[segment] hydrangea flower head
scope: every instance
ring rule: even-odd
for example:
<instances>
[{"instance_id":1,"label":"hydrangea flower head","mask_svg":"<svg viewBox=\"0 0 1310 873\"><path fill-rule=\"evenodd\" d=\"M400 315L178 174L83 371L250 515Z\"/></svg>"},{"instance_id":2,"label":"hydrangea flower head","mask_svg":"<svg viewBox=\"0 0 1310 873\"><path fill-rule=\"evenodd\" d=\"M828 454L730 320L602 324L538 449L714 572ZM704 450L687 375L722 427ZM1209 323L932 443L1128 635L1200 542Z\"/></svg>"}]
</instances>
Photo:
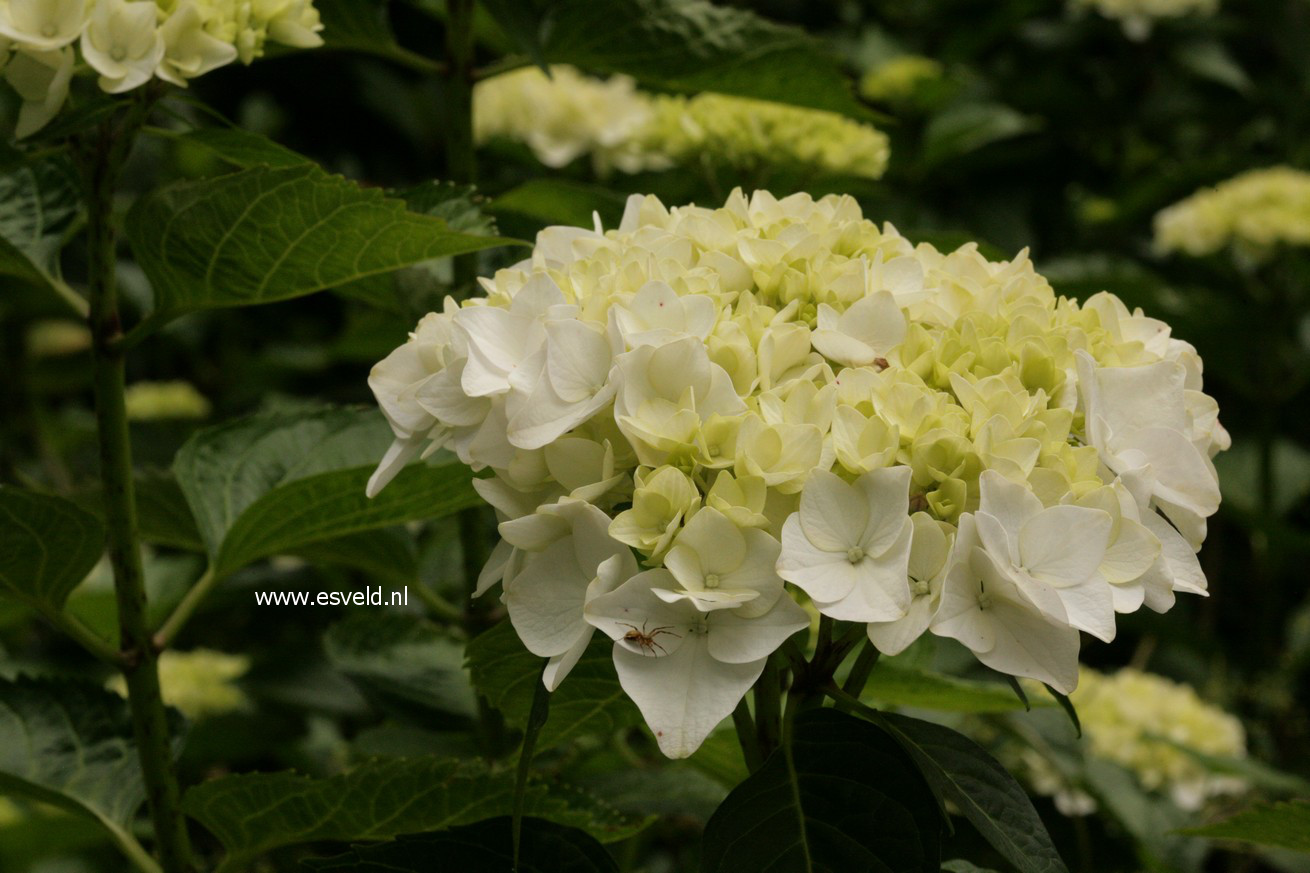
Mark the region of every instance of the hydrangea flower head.
<instances>
[{"instance_id":1,"label":"hydrangea flower head","mask_svg":"<svg viewBox=\"0 0 1310 873\"><path fill-rule=\"evenodd\" d=\"M246 65L262 55L268 40L299 48L322 46L320 17L311 0L5 0L0 3L0 68L22 101L15 133L20 138L33 134L49 123L62 108L80 57L105 93L128 93L156 77L184 88L189 80L240 59Z\"/></svg>"},{"instance_id":2,"label":"hydrangea flower head","mask_svg":"<svg viewBox=\"0 0 1310 873\"><path fill-rule=\"evenodd\" d=\"M1310 246L1310 173L1287 167L1272 167L1248 171L1210 188L1203 189L1158 213L1154 222L1156 250L1163 254L1178 252L1193 256L1209 255L1231 246L1235 253L1252 261L1264 260L1277 245Z\"/></svg>"},{"instance_id":3,"label":"hydrangea flower head","mask_svg":"<svg viewBox=\"0 0 1310 873\"><path fill-rule=\"evenodd\" d=\"M946 253L865 219L853 198L737 192L720 207L667 207L654 197L632 196L617 229L547 227L530 257L481 281L485 294L424 317L408 340L374 368L370 382L396 438L369 486L375 494L409 459L440 446L489 476L475 482L500 517L502 538L481 579L484 591L502 581L514 624L531 650L552 659L551 687L566 679L568 660L598 629L614 639L617 673L669 756L689 755L759 676L769 653L810 622L801 602L834 619L862 624L881 651L898 653L924 632L954 637L992 668L1071 691L1077 683L1080 630L1112 640L1118 613L1171 607L1176 592L1206 593L1196 553L1218 499L1211 457L1230 443L1202 386L1200 357L1164 325L1103 292L1082 303L1058 296L1025 256L990 262L972 244Z\"/></svg>"}]
</instances>

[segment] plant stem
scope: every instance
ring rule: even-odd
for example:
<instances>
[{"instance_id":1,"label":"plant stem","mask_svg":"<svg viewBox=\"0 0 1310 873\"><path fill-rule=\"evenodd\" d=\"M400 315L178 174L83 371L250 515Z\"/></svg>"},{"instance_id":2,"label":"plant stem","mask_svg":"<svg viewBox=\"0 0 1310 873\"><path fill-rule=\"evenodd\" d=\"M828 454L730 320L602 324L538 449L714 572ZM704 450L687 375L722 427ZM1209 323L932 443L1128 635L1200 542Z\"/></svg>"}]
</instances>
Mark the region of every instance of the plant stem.
<instances>
[{"instance_id":1,"label":"plant stem","mask_svg":"<svg viewBox=\"0 0 1310 873\"><path fill-rule=\"evenodd\" d=\"M774 656L770 656L759 679L754 686L756 731L761 759L766 759L781 743L781 678L778 666Z\"/></svg>"},{"instance_id":2,"label":"plant stem","mask_svg":"<svg viewBox=\"0 0 1310 873\"><path fill-rule=\"evenodd\" d=\"M761 750L754 720L751 714L745 697L743 697L733 712L733 722L748 770L753 773L763 764L764 757Z\"/></svg>"},{"instance_id":3,"label":"plant stem","mask_svg":"<svg viewBox=\"0 0 1310 873\"><path fill-rule=\"evenodd\" d=\"M871 641L866 639L865 644L850 672L843 687L844 692L858 699L870 675L880 656L880 652Z\"/></svg>"},{"instance_id":4,"label":"plant stem","mask_svg":"<svg viewBox=\"0 0 1310 873\"><path fill-rule=\"evenodd\" d=\"M109 119L79 143L88 211L88 262L94 386L101 474L103 480L109 555L113 567L125 677L136 740L162 867L169 873L189 873L193 868L187 826L180 808L180 792L173 764L172 739L160 690L155 649L147 623L144 577L138 532L130 439L125 406L125 361L117 342L122 332L115 277L117 259L112 211L117 182L136 133L149 111L150 99L139 97L122 119Z\"/></svg>"},{"instance_id":5,"label":"plant stem","mask_svg":"<svg viewBox=\"0 0 1310 873\"><path fill-rule=\"evenodd\" d=\"M152 643L156 651L161 651L170 645L201 603L208 595L220 580L211 563L202 575L191 587L183 598L153 636Z\"/></svg>"},{"instance_id":6,"label":"plant stem","mask_svg":"<svg viewBox=\"0 0 1310 873\"><path fill-rule=\"evenodd\" d=\"M473 139L473 114L472 91L474 80L474 53L473 24L474 0L448 0L446 28L446 61L444 93L446 175L455 184L472 184L476 179L476 155ZM467 291L472 288L476 276L477 254L471 253L454 257L454 284L457 290Z\"/></svg>"}]
</instances>

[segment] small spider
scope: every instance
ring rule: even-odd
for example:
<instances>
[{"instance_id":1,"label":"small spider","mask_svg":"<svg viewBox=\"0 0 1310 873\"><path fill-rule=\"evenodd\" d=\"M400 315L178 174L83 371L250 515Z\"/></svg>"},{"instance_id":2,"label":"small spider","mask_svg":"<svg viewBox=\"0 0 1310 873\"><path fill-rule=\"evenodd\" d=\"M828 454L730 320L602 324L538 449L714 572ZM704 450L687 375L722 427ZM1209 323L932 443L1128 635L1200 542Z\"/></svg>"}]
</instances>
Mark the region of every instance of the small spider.
<instances>
[{"instance_id":1,"label":"small spider","mask_svg":"<svg viewBox=\"0 0 1310 873\"><path fill-rule=\"evenodd\" d=\"M672 626L664 626L655 628L648 633L645 622L639 630L634 624L620 623L630 629L624 635L622 640L635 643L644 651L654 655L656 650L663 654L668 654L667 650L655 640L659 635L663 634L681 638L681 635L674 633L668 628Z\"/></svg>"}]
</instances>

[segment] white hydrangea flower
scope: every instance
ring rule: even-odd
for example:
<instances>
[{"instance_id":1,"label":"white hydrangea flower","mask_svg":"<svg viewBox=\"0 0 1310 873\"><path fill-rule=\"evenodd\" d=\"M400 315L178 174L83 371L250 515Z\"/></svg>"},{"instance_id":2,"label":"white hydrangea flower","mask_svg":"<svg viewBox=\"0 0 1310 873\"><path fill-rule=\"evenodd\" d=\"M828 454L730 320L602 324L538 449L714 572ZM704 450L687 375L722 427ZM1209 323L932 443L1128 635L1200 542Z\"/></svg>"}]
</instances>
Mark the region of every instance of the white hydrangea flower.
<instances>
[{"instance_id":1,"label":"white hydrangea flower","mask_svg":"<svg viewBox=\"0 0 1310 873\"><path fill-rule=\"evenodd\" d=\"M164 43L157 26L158 6L151 0L97 0L80 41L81 53L88 64L100 74L99 83L103 90L110 93L121 93L139 87L153 76L163 57Z\"/></svg>"},{"instance_id":2,"label":"white hydrangea flower","mask_svg":"<svg viewBox=\"0 0 1310 873\"><path fill-rule=\"evenodd\" d=\"M585 501L571 500L543 507L535 514L501 524L500 530L506 542L527 553L516 571L505 579L503 598L516 631L530 651L548 659L543 682L553 691L582 656L594 631L584 618L584 605L601 595L613 590L637 573L637 565L630 551L608 535L609 516Z\"/></svg>"},{"instance_id":3,"label":"white hydrangea flower","mask_svg":"<svg viewBox=\"0 0 1310 873\"><path fill-rule=\"evenodd\" d=\"M832 473L815 470L801 495L800 511L789 517L782 531L783 550L778 562L778 574L811 596L822 613L843 620L862 622L894 621L906 615L912 598L907 574L913 527L907 510L910 470L904 466L865 473L850 486Z\"/></svg>"},{"instance_id":4,"label":"white hydrangea flower","mask_svg":"<svg viewBox=\"0 0 1310 873\"><path fill-rule=\"evenodd\" d=\"M23 100L17 121L15 133L18 138L24 138L38 131L57 115L67 98L76 58L74 50L69 46L57 50L47 51L19 50L4 68L5 78Z\"/></svg>"},{"instance_id":5,"label":"white hydrangea flower","mask_svg":"<svg viewBox=\"0 0 1310 873\"><path fill-rule=\"evenodd\" d=\"M1201 359L1163 324L1103 293L1081 305L1057 296L1023 253L1008 262L989 262L971 245L946 254L865 219L854 199L733 192L720 208L668 207L652 197L631 197L618 228L546 228L530 257L481 281L486 294L424 317L408 341L375 367L369 381L396 438L369 484L372 495L414 456L444 446L487 476L474 484L502 521L502 536L479 581L479 594L502 581L514 624L531 650L551 659L551 685L562 679L593 623L615 639L618 672L669 754L687 754L734 705L787 634L802 624L801 596L828 618L862 623L880 651L901 652L925 631L959 639L987 666L1069 691L1076 682L1080 629L1109 641L1119 612L1169 609L1177 591L1205 593L1195 550L1219 499L1210 458L1229 444L1213 399L1203 393Z\"/></svg>"},{"instance_id":6,"label":"white hydrangea flower","mask_svg":"<svg viewBox=\"0 0 1310 873\"><path fill-rule=\"evenodd\" d=\"M92 0L8 0L0 5L0 36L12 41L15 47L33 53L53 52L72 44L81 36L91 10Z\"/></svg>"},{"instance_id":7,"label":"white hydrangea flower","mask_svg":"<svg viewBox=\"0 0 1310 873\"><path fill-rule=\"evenodd\" d=\"M164 52L156 72L159 77L181 87L187 87L187 80L198 77L235 61L238 55L234 45L213 35L206 28L206 18L196 0L184 0L160 26L160 35L164 45Z\"/></svg>"},{"instance_id":8,"label":"white hydrangea flower","mask_svg":"<svg viewBox=\"0 0 1310 873\"><path fill-rule=\"evenodd\" d=\"M740 608L724 608L703 612L689 599L666 600L659 592L672 590L678 583L669 570L657 569L638 574L612 592L587 601L586 614L591 623L615 640L614 659L621 685L638 706L665 756L683 758L694 752L714 727L729 715L762 672L768 656L792 634L809 626L809 617L790 597L778 596L769 611L754 615L744 614Z\"/></svg>"}]
</instances>

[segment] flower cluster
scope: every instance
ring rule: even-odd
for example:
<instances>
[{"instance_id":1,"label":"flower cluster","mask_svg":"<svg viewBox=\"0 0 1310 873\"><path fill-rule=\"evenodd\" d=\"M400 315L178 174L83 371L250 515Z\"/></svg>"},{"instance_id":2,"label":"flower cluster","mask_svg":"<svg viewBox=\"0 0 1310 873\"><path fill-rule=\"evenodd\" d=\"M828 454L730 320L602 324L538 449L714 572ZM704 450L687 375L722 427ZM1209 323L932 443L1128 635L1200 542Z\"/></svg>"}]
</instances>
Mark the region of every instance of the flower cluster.
<instances>
[{"instance_id":1,"label":"flower cluster","mask_svg":"<svg viewBox=\"0 0 1310 873\"><path fill-rule=\"evenodd\" d=\"M239 59L247 65L262 54L266 40L303 48L320 46L322 25L312 0L0 0L0 69L23 101L17 125L18 137L30 135L48 123L64 105L79 58L97 76L100 89L113 94L128 92L156 77L183 87L192 79Z\"/></svg>"},{"instance_id":2,"label":"flower cluster","mask_svg":"<svg viewBox=\"0 0 1310 873\"><path fill-rule=\"evenodd\" d=\"M173 419L203 419L209 416L212 407L208 399L189 382L178 380L159 382L137 382L126 387L125 394L126 411L129 420L146 421Z\"/></svg>"},{"instance_id":3,"label":"flower cluster","mask_svg":"<svg viewBox=\"0 0 1310 873\"><path fill-rule=\"evenodd\" d=\"M921 85L941 79L946 71L939 61L919 55L901 55L889 59L868 69L860 80L859 87L860 93L867 99L884 102L896 102L911 97Z\"/></svg>"},{"instance_id":4,"label":"flower cluster","mask_svg":"<svg viewBox=\"0 0 1310 873\"><path fill-rule=\"evenodd\" d=\"M397 437L368 486L374 494L412 457L443 446L490 476L474 483L499 514L502 539L484 571L479 591L501 582L511 622L528 649L548 660L547 685L562 682L597 627L614 639L617 673L669 756L688 755L756 680L769 654L809 622L800 595L827 617L864 624L880 651L898 653L926 630L960 640L990 667L1070 691L1076 684L1080 630L1112 640L1117 612L1170 608L1176 591L1204 593L1206 584L1195 555L1220 498L1211 455L1229 444L1213 400L1201 391L1201 360L1165 326L1102 292L1081 305L1057 296L1025 257L990 263L970 244L948 255L865 219L853 198L734 192L721 208L666 207L655 197L632 196L617 230L553 227L540 232L532 257L483 281L485 295L425 316L407 341L374 368L369 382Z\"/></svg>"},{"instance_id":5,"label":"flower cluster","mask_svg":"<svg viewBox=\"0 0 1310 873\"><path fill-rule=\"evenodd\" d=\"M1155 246L1160 253L1182 252L1196 257L1212 254L1228 246L1247 258L1261 261L1276 245L1310 246L1310 173L1286 167L1272 167L1245 172L1214 187L1204 189L1158 213L1154 220Z\"/></svg>"},{"instance_id":6,"label":"flower cluster","mask_svg":"<svg viewBox=\"0 0 1310 873\"><path fill-rule=\"evenodd\" d=\"M587 154L602 173L614 168L629 173L702 162L744 171L779 163L824 171L878 179L884 171L890 154L886 134L836 114L739 97L707 93L691 97L647 94L637 90L632 80L620 75L603 81L582 75L571 67L555 66L549 77L538 68L522 69L478 84L474 98L475 133L479 141L501 138L524 142L544 165L559 167Z\"/></svg>"},{"instance_id":7,"label":"flower cluster","mask_svg":"<svg viewBox=\"0 0 1310 873\"><path fill-rule=\"evenodd\" d=\"M1103 16L1120 22L1126 35L1132 40L1142 40L1148 37L1155 21L1163 19L1178 18L1189 16L1206 16L1214 14L1219 6L1219 0L1068 0L1073 10L1093 10Z\"/></svg>"},{"instance_id":8,"label":"flower cluster","mask_svg":"<svg viewBox=\"0 0 1310 873\"><path fill-rule=\"evenodd\" d=\"M243 709L249 704L245 693L234 683L249 670L250 659L243 655L235 655L207 649L196 649L191 651L166 651L160 654L158 664L161 692L165 704L176 708L192 721ZM114 676L108 684L109 689L127 697L127 686L122 676Z\"/></svg>"},{"instance_id":9,"label":"flower cluster","mask_svg":"<svg viewBox=\"0 0 1310 873\"><path fill-rule=\"evenodd\" d=\"M1144 790L1165 795L1177 806L1187 811L1198 811L1210 797L1243 793L1249 787L1243 779L1209 769L1192 753L1226 759L1246 758L1245 729L1237 718L1202 700L1191 687L1151 673L1125 667L1110 676L1085 667L1081 671L1078 690L1070 697L1077 708L1091 756L1117 764L1132 772ZM1053 796L1058 807L1067 815L1088 815L1096 809L1095 800L1074 786L1037 752L1025 749L1020 763L1036 791Z\"/></svg>"}]
</instances>

